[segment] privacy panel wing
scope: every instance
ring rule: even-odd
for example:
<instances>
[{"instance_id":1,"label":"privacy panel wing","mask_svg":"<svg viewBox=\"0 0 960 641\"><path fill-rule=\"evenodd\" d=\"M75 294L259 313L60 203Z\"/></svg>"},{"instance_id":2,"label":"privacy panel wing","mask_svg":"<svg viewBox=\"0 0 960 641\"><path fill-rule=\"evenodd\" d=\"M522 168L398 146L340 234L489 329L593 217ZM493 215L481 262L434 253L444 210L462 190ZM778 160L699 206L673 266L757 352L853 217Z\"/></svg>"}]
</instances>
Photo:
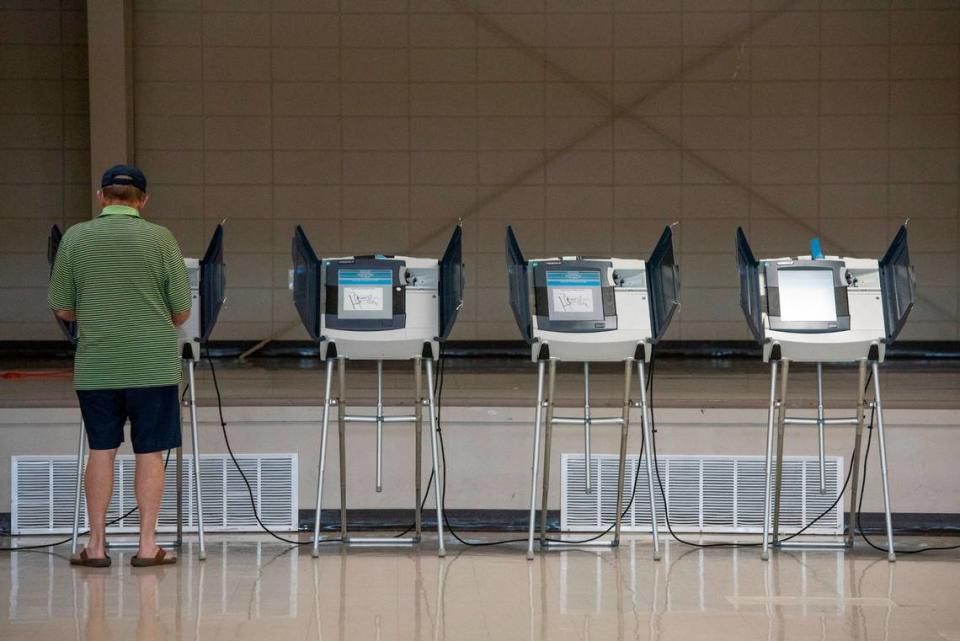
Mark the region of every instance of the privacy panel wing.
<instances>
[{"instance_id":1,"label":"privacy panel wing","mask_svg":"<svg viewBox=\"0 0 960 641\"><path fill-rule=\"evenodd\" d=\"M439 283L438 287L439 301L439 340L446 340L451 332L459 311L463 305L464 277L464 268L462 254L462 227L458 224L451 237L447 247L439 263Z\"/></svg>"},{"instance_id":2,"label":"privacy panel wing","mask_svg":"<svg viewBox=\"0 0 960 641\"><path fill-rule=\"evenodd\" d=\"M879 262L879 266L886 337L886 343L892 343L900 333L915 302L916 294L916 285L913 267L910 262L907 229L906 225L902 225L884 256Z\"/></svg>"},{"instance_id":3,"label":"privacy panel wing","mask_svg":"<svg viewBox=\"0 0 960 641\"><path fill-rule=\"evenodd\" d=\"M225 300L226 288L226 279L224 259L223 226L218 224L206 251L200 262L200 318L201 342L205 342L209 337L216 323L219 314Z\"/></svg>"},{"instance_id":4,"label":"privacy panel wing","mask_svg":"<svg viewBox=\"0 0 960 641\"><path fill-rule=\"evenodd\" d=\"M763 338L762 315L759 276L759 264L750 247L742 228L738 228L736 234L736 253L740 290L740 304L751 332L758 342L762 342Z\"/></svg>"},{"instance_id":5,"label":"privacy panel wing","mask_svg":"<svg viewBox=\"0 0 960 641\"><path fill-rule=\"evenodd\" d=\"M531 311L529 300L529 283L527 273L528 267L512 229L508 226L506 234L506 249L507 269L510 298L510 304L514 317L522 336L527 343L533 343Z\"/></svg>"},{"instance_id":6,"label":"privacy panel wing","mask_svg":"<svg viewBox=\"0 0 960 641\"><path fill-rule=\"evenodd\" d=\"M293 282L293 293L294 303L304 325L311 337L315 340L319 340L321 336L321 260L317 257L302 228L299 224L295 230L292 242Z\"/></svg>"},{"instance_id":7,"label":"privacy panel wing","mask_svg":"<svg viewBox=\"0 0 960 641\"><path fill-rule=\"evenodd\" d=\"M48 240L48 261L51 275L59 246L62 239L62 233L57 225L53 225ZM70 322L57 318L57 322L67 341L72 344L76 344L78 336L78 328L76 322Z\"/></svg>"},{"instance_id":8,"label":"privacy panel wing","mask_svg":"<svg viewBox=\"0 0 960 641\"><path fill-rule=\"evenodd\" d=\"M664 230L654 249L646 263L646 271L650 301L650 307L652 338L654 343L658 342L666 332L673 316L680 305L680 287L679 268L676 263L673 245L673 236L671 227L667 226Z\"/></svg>"}]
</instances>

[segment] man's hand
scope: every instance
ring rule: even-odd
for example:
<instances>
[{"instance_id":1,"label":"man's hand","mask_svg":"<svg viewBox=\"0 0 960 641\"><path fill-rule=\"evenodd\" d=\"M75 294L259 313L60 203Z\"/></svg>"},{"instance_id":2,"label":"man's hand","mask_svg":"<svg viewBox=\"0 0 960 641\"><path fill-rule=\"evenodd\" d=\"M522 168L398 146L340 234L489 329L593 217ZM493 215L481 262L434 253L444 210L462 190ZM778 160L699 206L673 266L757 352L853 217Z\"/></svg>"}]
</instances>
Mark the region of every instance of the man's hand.
<instances>
[{"instance_id":1,"label":"man's hand","mask_svg":"<svg viewBox=\"0 0 960 641\"><path fill-rule=\"evenodd\" d=\"M185 311L171 314L171 319L174 326L178 327L185 323L189 318L191 313L190 309Z\"/></svg>"},{"instance_id":2,"label":"man's hand","mask_svg":"<svg viewBox=\"0 0 960 641\"><path fill-rule=\"evenodd\" d=\"M55 316L59 319L68 322L74 322L77 320L75 310L61 310L55 309L53 311Z\"/></svg>"}]
</instances>

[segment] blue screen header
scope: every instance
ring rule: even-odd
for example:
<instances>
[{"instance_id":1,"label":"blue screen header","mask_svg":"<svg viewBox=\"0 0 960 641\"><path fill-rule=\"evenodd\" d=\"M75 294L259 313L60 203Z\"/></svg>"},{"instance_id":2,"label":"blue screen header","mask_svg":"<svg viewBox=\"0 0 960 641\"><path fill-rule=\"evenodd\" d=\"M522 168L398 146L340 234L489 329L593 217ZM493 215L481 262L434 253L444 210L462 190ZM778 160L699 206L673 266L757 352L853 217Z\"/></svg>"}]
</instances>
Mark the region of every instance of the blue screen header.
<instances>
[{"instance_id":1,"label":"blue screen header","mask_svg":"<svg viewBox=\"0 0 960 641\"><path fill-rule=\"evenodd\" d=\"M393 272L390 270L340 270L338 273L338 285L371 286L392 286L393 282Z\"/></svg>"},{"instance_id":2,"label":"blue screen header","mask_svg":"<svg viewBox=\"0 0 960 641\"><path fill-rule=\"evenodd\" d=\"M599 271L593 270L570 270L566 271L546 271L546 283L548 287L568 287L572 286L579 287L601 287L601 275Z\"/></svg>"}]
</instances>

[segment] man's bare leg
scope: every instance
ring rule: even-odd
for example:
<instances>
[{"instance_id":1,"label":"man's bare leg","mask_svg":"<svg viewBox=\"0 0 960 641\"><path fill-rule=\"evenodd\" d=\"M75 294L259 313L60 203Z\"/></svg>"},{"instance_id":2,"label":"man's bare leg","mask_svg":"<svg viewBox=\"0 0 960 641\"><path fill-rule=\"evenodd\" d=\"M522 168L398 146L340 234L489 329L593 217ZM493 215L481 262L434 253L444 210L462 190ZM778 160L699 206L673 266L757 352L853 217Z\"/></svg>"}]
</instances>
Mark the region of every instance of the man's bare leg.
<instances>
[{"instance_id":1,"label":"man's bare leg","mask_svg":"<svg viewBox=\"0 0 960 641\"><path fill-rule=\"evenodd\" d=\"M86 547L88 558L97 559L105 557L105 538L106 516L107 510L112 497L114 478L114 466L117 448L108 450L90 450L85 473L85 489L90 530L89 538Z\"/></svg>"},{"instance_id":2,"label":"man's bare leg","mask_svg":"<svg viewBox=\"0 0 960 641\"><path fill-rule=\"evenodd\" d=\"M139 549L138 554L139 558L152 558L156 555L158 548L156 544L156 525L158 517L163 493L164 481L164 474L163 457L161 451L136 455L135 490L141 519Z\"/></svg>"}]
</instances>

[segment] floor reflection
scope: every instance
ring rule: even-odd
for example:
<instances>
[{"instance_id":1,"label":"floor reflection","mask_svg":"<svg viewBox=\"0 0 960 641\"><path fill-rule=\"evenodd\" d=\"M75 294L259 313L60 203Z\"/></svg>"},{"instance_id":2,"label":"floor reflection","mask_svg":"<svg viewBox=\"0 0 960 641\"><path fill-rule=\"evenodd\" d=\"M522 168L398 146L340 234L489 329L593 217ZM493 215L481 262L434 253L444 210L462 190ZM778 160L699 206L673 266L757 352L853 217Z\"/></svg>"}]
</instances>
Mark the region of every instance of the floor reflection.
<instances>
[{"instance_id":1,"label":"floor reflection","mask_svg":"<svg viewBox=\"0 0 960 641\"><path fill-rule=\"evenodd\" d=\"M666 543L662 562L650 561L649 541L639 536L614 551L568 549L539 555L531 564L518 548L451 548L448 558L438 559L428 542L422 549L327 549L314 561L308 551L269 542L225 538L208 544L208 561L200 563L192 546L183 548L178 566L156 569L130 569L128 553L114 551L114 566L108 570L71 569L63 555L23 552L0 556L0 573L10 578L0 582L0 637L5 641L67 639L82 641L187 639L191 640L298 639L324 641L414 639L438 641L500 640L727 639L849 639L858 640L915 639L960 640L960 611L955 602L960 590L960 556L951 552L903 558L893 565L867 551L781 551L763 563L755 549L698 549Z\"/></svg>"}]
</instances>

